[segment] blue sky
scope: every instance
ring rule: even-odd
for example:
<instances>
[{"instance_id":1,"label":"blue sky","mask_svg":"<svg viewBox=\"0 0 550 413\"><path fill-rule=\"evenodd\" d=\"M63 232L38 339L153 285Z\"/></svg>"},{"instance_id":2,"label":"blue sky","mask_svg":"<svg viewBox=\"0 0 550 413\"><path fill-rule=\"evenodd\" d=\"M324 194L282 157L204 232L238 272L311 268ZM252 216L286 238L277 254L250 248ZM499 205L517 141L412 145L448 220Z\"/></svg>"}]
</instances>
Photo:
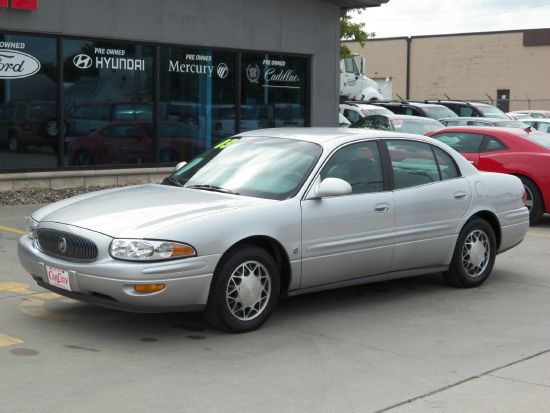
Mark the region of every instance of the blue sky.
<instances>
[{"instance_id":1,"label":"blue sky","mask_svg":"<svg viewBox=\"0 0 550 413\"><path fill-rule=\"evenodd\" d=\"M538 0L391 0L379 8L366 9L362 14L354 16L354 21L366 23L366 30L370 32L376 32L376 38L438 34L493 31L538 28L550 28L550 1Z\"/></svg>"}]
</instances>

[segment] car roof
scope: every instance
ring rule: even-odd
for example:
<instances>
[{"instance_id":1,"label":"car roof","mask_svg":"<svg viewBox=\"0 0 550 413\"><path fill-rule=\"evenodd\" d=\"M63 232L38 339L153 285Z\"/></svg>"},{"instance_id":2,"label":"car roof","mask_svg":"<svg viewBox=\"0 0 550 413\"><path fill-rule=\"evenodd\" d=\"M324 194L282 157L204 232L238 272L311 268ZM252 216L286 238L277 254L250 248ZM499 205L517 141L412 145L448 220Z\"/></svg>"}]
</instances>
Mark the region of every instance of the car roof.
<instances>
[{"instance_id":1,"label":"car roof","mask_svg":"<svg viewBox=\"0 0 550 413\"><path fill-rule=\"evenodd\" d=\"M356 107L360 109L378 109L381 107L374 105L365 103L357 102L343 102L345 103L341 103L340 106L349 106Z\"/></svg>"},{"instance_id":2,"label":"car roof","mask_svg":"<svg viewBox=\"0 0 550 413\"><path fill-rule=\"evenodd\" d=\"M415 135L402 133L362 128L357 128L353 129L349 128L323 127L293 127L291 128L276 128L255 130L241 133L235 136L242 137L261 137L282 138L298 140L322 144L334 140L352 140L358 137L370 138L374 139L388 137L400 139L413 138L433 142L429 139L421 135ZM423 117L409 117L419 120Z\"/></svg>"},{"instance_id":3,"label":"car roof","mask_svg":"<svg viewBox=\"0 0 550 413\"><path fill-rule=\"evenodd\" d=\"M437 120L430 118L419 116L406 115L396 114L385 114L379 115L373 114L375 115L370 115L366 117L375 116L382 116L388 118L388 119L405 120L423 121L428 122L433 121L437 122Z\"/></svg>"},{"instance_id":4,"label":"car roof","mask_svg":"<svg viewBox=\"0 0 550 413\"><path fill-rule=\"evenodd\" d=\"M491 117L450 117L446 118L443 118L439 120L452 121L461 121L459 120L468 121L479 121L487 123L490 122L503 122L515 121L517 120L513 119L495 118ZM516 121L521 122L521 119Z\"/></svg>"},{"instance_id":5,"label":"car roof","mask_svg":"<svg viewBox=\"0 0 550 413\"><path fill-rule=\"evenodd\" d=\"M434 133L449 132L463 132L486 133L491 134L496 132L500 132L512 134L518 136L528 133L525 130L516 128L500 127L476 126L450 126L434 131Z\"/></svg>"}]
</instances>

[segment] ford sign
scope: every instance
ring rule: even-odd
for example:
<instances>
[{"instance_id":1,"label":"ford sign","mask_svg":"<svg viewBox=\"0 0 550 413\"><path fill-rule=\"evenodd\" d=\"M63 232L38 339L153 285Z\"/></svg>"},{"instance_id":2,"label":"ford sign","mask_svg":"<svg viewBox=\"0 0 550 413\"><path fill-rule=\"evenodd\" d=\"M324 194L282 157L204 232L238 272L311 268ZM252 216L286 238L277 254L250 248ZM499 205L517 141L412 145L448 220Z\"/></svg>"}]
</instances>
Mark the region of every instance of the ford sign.
<instances>
[{"instance_id":1,"label":"ford sign","mask_svg":"<svg viewBox=\"0 0 550 413\"><path fill-rule=\"evenodd\" d=\"M40 70L41 66L40 62L35 57L19 51L3 49L0 49L0 79L15 79L28 77L34 75Z\"/></svg>"}]
</instances>

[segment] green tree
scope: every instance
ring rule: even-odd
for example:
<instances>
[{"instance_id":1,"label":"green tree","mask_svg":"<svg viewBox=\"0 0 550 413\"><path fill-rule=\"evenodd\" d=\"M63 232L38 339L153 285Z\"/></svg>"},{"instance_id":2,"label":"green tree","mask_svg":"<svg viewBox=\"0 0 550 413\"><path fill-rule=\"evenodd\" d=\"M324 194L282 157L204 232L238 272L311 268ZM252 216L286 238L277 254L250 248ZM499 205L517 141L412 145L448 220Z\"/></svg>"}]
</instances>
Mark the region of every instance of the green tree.
<instances>
[{"instance_id":1,"label":"green tree","mask_svg":"<svg viewBox=\"0 0 550 413\"><path fill-rule=\"evenodd\" d=\"M369 32L365 31L365 24L352 22L352 12L362 13L363 9L359 8L349 8L351 9L346 9L340 21L340 28L341 40L354 41L358 42L363 48L365 43L371 38L375 36L375 32ZM341 44L341 58L345 58L351 56L351 51L345 44Z\"/></svg>"}]
</instances>

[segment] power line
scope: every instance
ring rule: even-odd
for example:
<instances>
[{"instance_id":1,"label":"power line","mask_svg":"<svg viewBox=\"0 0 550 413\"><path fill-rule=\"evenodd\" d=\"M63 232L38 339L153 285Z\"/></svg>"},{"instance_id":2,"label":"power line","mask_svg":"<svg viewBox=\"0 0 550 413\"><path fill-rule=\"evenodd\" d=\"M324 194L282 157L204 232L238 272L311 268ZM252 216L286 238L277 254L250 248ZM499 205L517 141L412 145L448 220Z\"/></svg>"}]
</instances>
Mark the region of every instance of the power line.
<instances>
[{"instance_id":1,"label":"power line","mask_svg":"<svg viewBox=\"0 0 550 413\"><path fill-rule=\"evenodd\" d=\"M414 21L435 21L450 20L465 19L487 17L520 12L537 8L545 7L550 5L550 1L536 5L517 9L477 15L451 16L444 17L430 18L414 17ZM364 20L369 21L410 21L412 18L368 18L368 17Z\"/></svg>"}]
</instances>

